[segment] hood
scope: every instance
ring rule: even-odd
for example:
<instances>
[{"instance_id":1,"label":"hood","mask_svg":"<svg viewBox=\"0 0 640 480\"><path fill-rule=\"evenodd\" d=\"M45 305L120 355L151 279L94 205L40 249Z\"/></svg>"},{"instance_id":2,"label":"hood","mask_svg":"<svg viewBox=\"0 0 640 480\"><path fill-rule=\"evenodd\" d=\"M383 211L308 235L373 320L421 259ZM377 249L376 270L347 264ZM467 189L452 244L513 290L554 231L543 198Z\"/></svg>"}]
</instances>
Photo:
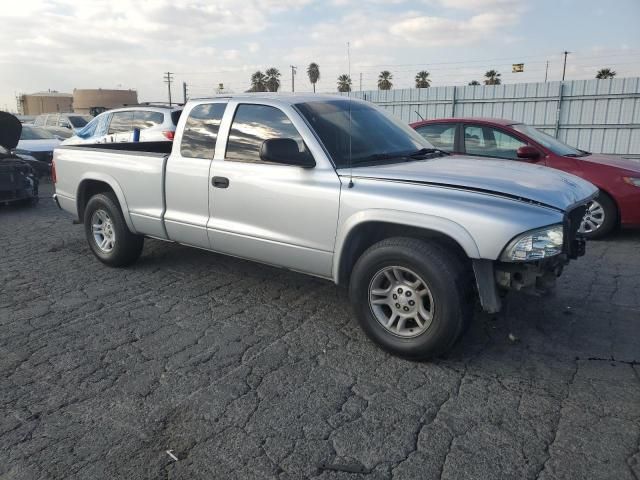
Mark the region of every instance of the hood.
<instances>
[{"instance_id":1,"label":"hood","mask_svg":"<svg viewBox=\"0 0 640 480\"><path fill-rule=\"evenodd\" d=\"M458 155L452 155L435 159L385 165L353 168L353 176L388 181L395 181L456 188L493 194L517 200L531 201L559 209L563 211L594 196L597 192L597 188L589 182L570 174L542 166L508 160L496 160ZM349 176L349 170L345 168L337 171L341 176Z\"/></svg>"},{"instance_id":2,"label":"hood","mask_svg":"<svg viewBox=\"0 0 640 480\"><path fill-rule=\"evenodd\" d=\"M0 144L7 149L10 150L14 149L18 144L22 130L22 126L17 117L9 113L0 111Z\"/></svg>"},{"instance_id":3,"label":"hood","mask_svg":"<svg viewBox=\"0 0 640 480\"><path fill-rule=\"evenodd\" d=\"M640 174L640 160L629 159L617 156L610 156L599 154L592 154L582 157L576 157L575 160L589 162L608 166L622 169Z\"/></svg>"}]
</instances>

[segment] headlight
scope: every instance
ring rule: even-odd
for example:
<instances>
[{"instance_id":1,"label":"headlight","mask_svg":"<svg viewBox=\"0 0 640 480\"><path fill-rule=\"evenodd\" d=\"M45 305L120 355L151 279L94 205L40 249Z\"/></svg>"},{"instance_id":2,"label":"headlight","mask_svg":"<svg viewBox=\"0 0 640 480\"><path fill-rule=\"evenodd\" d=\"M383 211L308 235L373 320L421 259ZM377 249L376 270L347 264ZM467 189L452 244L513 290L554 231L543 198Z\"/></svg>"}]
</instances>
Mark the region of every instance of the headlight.
<instances>
[{"instance_id":1,"label":"headlight","mask_svg":"<svg viewBox=\"0 0 640 480\"><path fill-rule=\"evenodd\" d=\"M640 187L640 178L638 177L623 177L623 180L627 183L634 186L639 187Z\"/></svg>"},{"instance_id":2,"label":"headlight","mask_svg":"<svg viewBox=\"0 0 640 480\"><path fill-rule=\"evenodd\" d=\"M544 259L561 253L563 245L563 226L560 224L524 233L510 242L504 250L500 258L501 261L510 262L530 261Z\"/></svg>"}]
</instances>

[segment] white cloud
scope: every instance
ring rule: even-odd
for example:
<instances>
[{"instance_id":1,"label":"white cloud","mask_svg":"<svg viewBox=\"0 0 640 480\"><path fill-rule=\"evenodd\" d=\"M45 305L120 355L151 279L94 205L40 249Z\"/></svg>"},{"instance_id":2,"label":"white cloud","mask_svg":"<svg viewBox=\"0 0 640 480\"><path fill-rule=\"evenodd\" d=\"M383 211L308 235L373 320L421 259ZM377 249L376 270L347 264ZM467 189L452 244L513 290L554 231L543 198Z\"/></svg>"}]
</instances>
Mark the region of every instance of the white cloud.
<instances>
[{"instance_id":1,"label":"white cloud","mask_svg":"<svg viewBox=\"0 0 640 480\"><path fill-rule=\"evenodd\" d=\"M512 9L516 8L519 9L523 6L524 0L438 0L440 4L446 8L481 11L500 9Z\"/></svg>"}]
</instances>

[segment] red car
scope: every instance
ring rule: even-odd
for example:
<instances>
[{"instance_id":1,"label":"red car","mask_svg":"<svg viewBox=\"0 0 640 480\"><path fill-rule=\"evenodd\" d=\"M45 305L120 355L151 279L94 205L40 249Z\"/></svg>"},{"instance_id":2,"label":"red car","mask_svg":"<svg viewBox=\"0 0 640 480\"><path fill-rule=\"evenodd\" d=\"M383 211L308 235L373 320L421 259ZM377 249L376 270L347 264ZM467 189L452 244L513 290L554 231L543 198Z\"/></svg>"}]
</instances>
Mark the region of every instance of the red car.
<instances>
[{"instance_id":1,"label":"red car","mask_svg":"<svg viewBox=\"0 0 640 480\"><path fill-rule=\"evenodd\" d=\"M619 226L640 226L640 161L590 153L569 146L549 135L528 125L509 120L478 118L448 118L417 122L410 125L438 149L453 153L530 162L561 170L588 180L600 189L600 194L592 203L584 218L580 231L588 238L601 238Z\"/></svg>"}]
</instances>

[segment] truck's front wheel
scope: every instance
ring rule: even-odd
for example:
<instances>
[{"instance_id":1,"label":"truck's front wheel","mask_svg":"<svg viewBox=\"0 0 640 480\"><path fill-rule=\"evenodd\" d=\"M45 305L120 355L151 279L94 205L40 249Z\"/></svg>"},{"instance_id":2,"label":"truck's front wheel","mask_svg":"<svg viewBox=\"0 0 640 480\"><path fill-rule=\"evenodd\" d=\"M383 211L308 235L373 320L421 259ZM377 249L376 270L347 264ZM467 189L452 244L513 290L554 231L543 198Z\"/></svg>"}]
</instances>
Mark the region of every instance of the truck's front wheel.
<instances>
[{"instance_id":1,"label":"truck's front wheel","mask_svg":"<svg viewBox=\"0 0 640 480\"><path fill-rule=\"evenodd\" d=\"M84 225L86 238L93 253L99 260L107 265L115 267L122 267L134 263L140 256L143 248L144 238L129 231L116 198L112 193L108 192L94 195L87 204L84 214Z\"/></svg>"},{"instance_id":2,"label":"truck's front wheel","mask_svg":"<svg viewBox=\"0 0 640 480\"><path fill-rule=\"evenodd\" d=\"M472 313L472 306L469 300L471 285L468 274L454 254L437 245L411 238L392 238L380 242L369 248L358 260L351 275L350 294L360 324L367 335L391 353L414 359L426 359L443 353L452 347Z\"/></svg>"}]
</instances>

